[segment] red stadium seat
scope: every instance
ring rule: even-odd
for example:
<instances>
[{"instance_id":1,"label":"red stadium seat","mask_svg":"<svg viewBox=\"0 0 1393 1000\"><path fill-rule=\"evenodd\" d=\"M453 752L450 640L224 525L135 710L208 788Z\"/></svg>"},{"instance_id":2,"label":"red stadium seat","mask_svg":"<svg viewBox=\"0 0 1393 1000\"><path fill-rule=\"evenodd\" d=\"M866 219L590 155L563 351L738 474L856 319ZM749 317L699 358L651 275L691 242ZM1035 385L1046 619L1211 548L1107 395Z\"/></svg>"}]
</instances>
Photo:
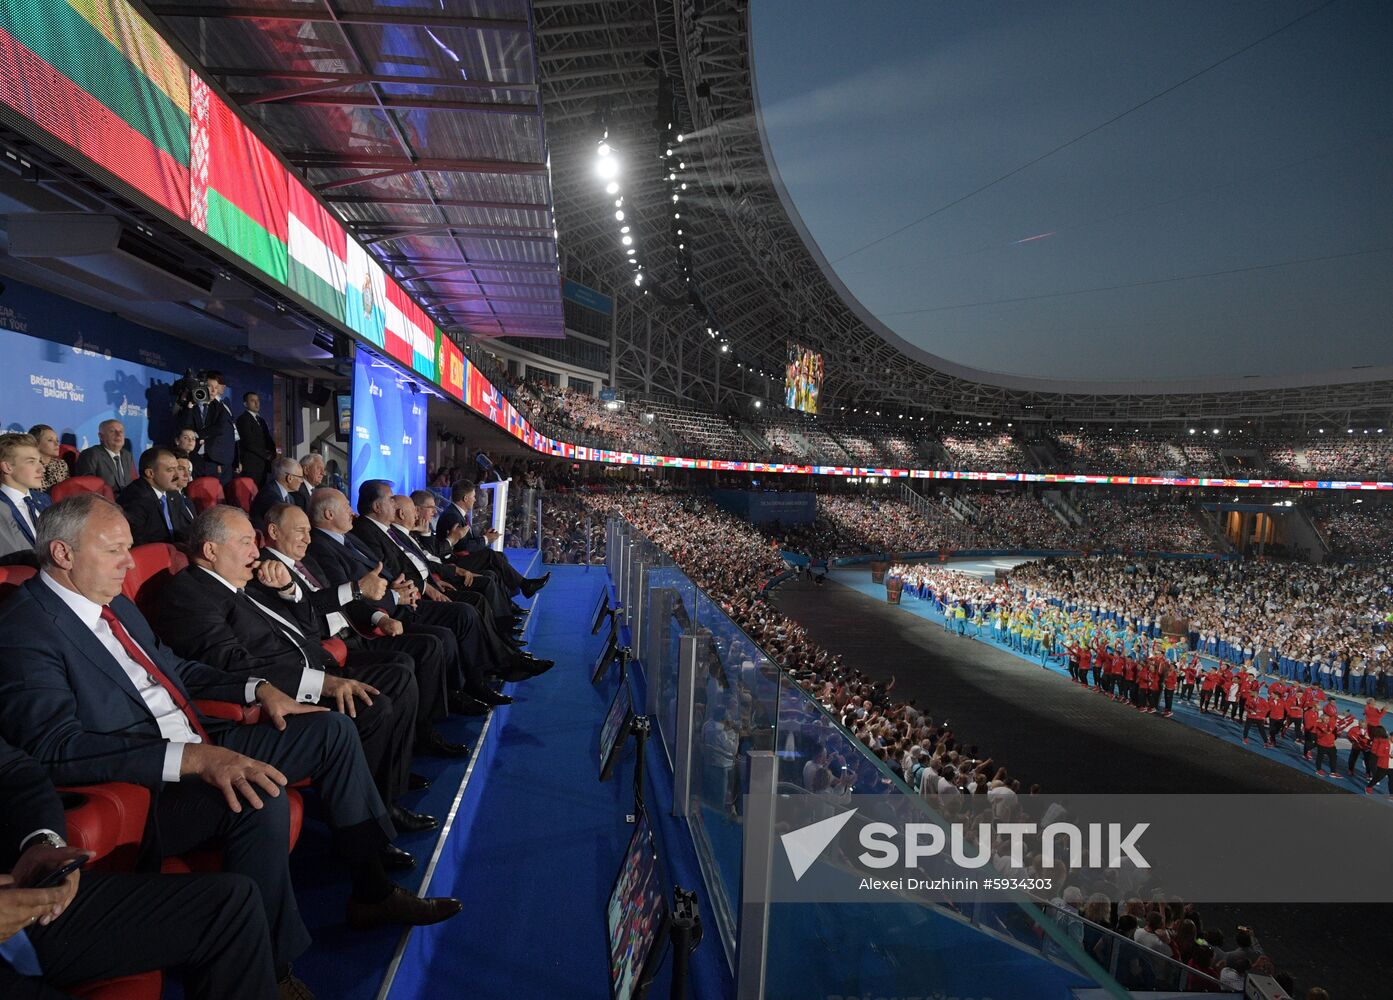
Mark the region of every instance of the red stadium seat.
<instances>
[{"instance_id":1,"label":"red stadium seat","mask_svg":"<svg viewBox=\"0 0 1393 1000\"><path fill-rule=\"evenodd\" d=\"M347 649L345 642L337 638L330 638L322 641L322 647L332 655L340 667L344 666L346 661Z\"/></svg>"},{"instance_id":2,"label":"red stadium seat","mask_svg":"<svg viewBox=\"0 0 1393 1000\"><path fill-rule=\"evenodd\" d=\"M21 565L0 566L0 602L5 599L20 585L35 575L37 571L34 567Z\"/></svg>"},{"instance_id":3,"label":"red stadium seat","mask_svg":"<svg viewBox=\"0 0 1393 1000\"><path fill-rule=\"evenodd\" d=\"M172 575L184 569L188 563L187 557L170 543L151 543L133 548L131 552L136 564L127 574L122 590L123 594L134 602L147 619L154 615L159 591Z\"/></svg>"},{"instance_id":4,"label":"red stadium seat","mask_svg":"<svg viewBox=\"0 0 1393 1000\"><path fill-rule=\"evenodd\" d=\"M233 479L227 484L225 493L227 502L231 505L239 507L249 515L252 502L258 491L256 484L250 477L240 476Z\"/></svg>"},{"instance_id":5,"label":"red stadium seat","mask_svg":"<svg viewBox=\"0 0 1393 1000\"><path fill-rule=\"evenodd\" d=\"M193 503L199 514L208 508L224 502L224 488L221 482L215 476L200 476L192 480L186 489L186 495Z\"/></svg>"},{"instance_id":6,"label":"red stadium seat","mask_svg":"<svg viewBox=\"0 0 1393 1000\"><path fill-rule=\"evenodd\" d=\"M50 491L50 495L55 502L83 493L97 493L114 502L114 494L110 486L98 476L73 476L53 486Z\"/></svg>"},{"instance_id":7,"label":"red stadium seat","mask_svg":"<svg viewBox=\"0 0 1393 1000\"><path fill-rule=\"evenodd\" d=\"M70 993L81 1000L160 1000L163 989L162 975L158 970L115 979L107 980L68 989Z\"/></svg>"}]
</instances>

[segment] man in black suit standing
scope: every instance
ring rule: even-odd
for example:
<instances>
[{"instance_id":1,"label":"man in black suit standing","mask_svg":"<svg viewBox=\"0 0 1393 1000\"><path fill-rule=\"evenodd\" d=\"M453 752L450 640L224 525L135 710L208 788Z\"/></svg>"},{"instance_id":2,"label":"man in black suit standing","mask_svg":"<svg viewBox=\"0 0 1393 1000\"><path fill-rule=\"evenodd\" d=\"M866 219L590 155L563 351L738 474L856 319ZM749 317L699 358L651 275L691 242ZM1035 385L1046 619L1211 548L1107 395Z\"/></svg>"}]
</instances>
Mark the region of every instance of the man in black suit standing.
<instances>
[{"instance_id":1,"label":"man in black suit standing","mask_svg":"<svg viewBox=\"0 0 1393 1000\"><path fill-rule=\"evenodd\" d=\"M163 586L154 630L176 653L237 675L263 677L304 704L325 704L353 719L372 777L396 827L412 832L435 828L435 820L390 804L407 791L418 696L412 659L403 653L361 651L351 654L342 669L320 643L318 631L305 632L289 605L305 599L282 562L261 560L250 521L240 509L218 504L201 513L189 533L190 565ZM410 868L410 858L390 847L387 855L393 867ZM253 579L262 586L252 590Z\"/></svg>"},{"instance_id":2,"label":"man in black suit standing","mask_svg":"<svg viewBox=\"0 0 1393 1000\"><path fill-rule=\"evenodd\" d=\"M379 574L370 574L356 584L328 585L328 574L308 552L312 534L308 516L296 505L288 503L272 506L266 518L266 545L262 550L262 559L281 561L303 596L299 601L281 602L307 634L340 638L348 647L350 665L360 652L389 651L407 655L414 664L419 695L415 753L452 757L468 756L468 746L451 743L432 726L432 720L444 718L447 713L444 643L450 638L429 634L406 634L404 625L375 603L387 595L387 583ZM274 597L259 579L248 585L269 600Z\"/></svg>"},{"instance_id":3,"label":"man in black suit standing","mask_svg":"<svg viewBox=\"0 0 1393 1000\"><path fill-rule=\"evenodd\" d=\"M98 428L99 444L88 447L79 454L74 469L74 476L99 476L112 490L114 495L126 487L134 478L133 464L130 452L124 448L126 442L124 425L120 420L109 419L102 422Z\"/></svg>"},{"instance_id":4,"label":"man in black suit standing","mask_svg":"<svg viewBox=\"0 0 1393 1000\"><path fill-rule=\"evenodd\" d=\"M252 479L258 486L262 484L277 454L277 450L274 438L267 422L261 415L261 401L258 393L250 391L243 395L244 412L236 418L236 425L242 474Z\"/></svg>"},{"instance_id":5,"label":"man in black suit standing","mask_svg":"<svg viewBox=\"0 0 1393 1000\"><path fill-rule=\"evenodd\" d=\"M304 502L303 507L308 513L308 504L311 494L322 485L326 485L326 477L327 469L325 461L322 455L316 452L311 452L301 457L300 461L303 477L299 487L299 495Z\"/></svg>"},{"instance_id":6,"label":"man in black suit standing","mask_svg":"<svg viewBox=\"0 0 1393 1000\"><path fill-rule=\"evenodd\" d=\"M490 571L496 574L511 596L519 593L530 598L549 582L550 573L538 578L524 578L500 552L494 551L490 546L499 536L494 529L485 529L473 523L473 514L476 495L476 484L470 480L459 480L451 486L451 502L440 515L436 525L436 537L438 541L447 540L460 525L465 525L465 533L452 546L455 562L463 568L475 572Z\"/></svg>"},{"instance_id":7,"label":"man in black suit standing","mask_svg":"<svg viewBox=\"0 0 1393 1000\"><path fill-rule=\"evenodd\" d=\"M246 875L256 883L270 930L275 961L282 974L311 941L296 907L288 869L289 810L283 788L291 782L312 779L353 883L347 918L353 927L437 923L459 912L458 900L419 898L391 883L380 856L395 832L368 770L356 732L347 716L297 702L263 678L237 676L176 655L158 640L136 606L119 593L132 563L130 527L119 507L96 494L81 494L54 505L41 521L37 543L41 572L16 590L0 608L0 736L41 762L57 785L128 781L156 791L145 847L145 862L179 855L215 839L222 841L224 870ZM256 705L271 725L233 725L205 719L193 702L200 698Z\"/></svg>"},{"instance_id":8,"label":"man in black suit standing","mask_svg":"<svg viewBox=\"0 0 1393 1000\"><path fill-rule=\"evenodd\" d=\"M202 372L208 386L210 398L207 402L186 401L176 418L178 430L191 429L198 435L198 454L204 461L203 474L216 476L225 484L235 475L237 460L237 432L234 419L223 397L225 384L222 374L216 371Z\"/></svg>"},{"instance_id":9,"label":"man in black suit standing","mask_svg":"<svg viewBox=\"0 0 1393 1000\"><path fill-rule=\"evenodd\" d=\"M43 876L91 853L67 846L64 806L41 764L0 740L0 873L0 921L0 994L11 1000L58 1000L66 990L90 981L176 967L184 969L186 995L207 1000L274 1000L283 995L313 999L304 985L290 976L278 991L269 935L255 883L244 876L226 873L192 875L71 873L56 888L33 888Z\"/></svg>"},{"instance_id":10,"label":"man in black suit standing","mask_svg":"<svg viewBox=\"0 0 1393 1000\"><path fill-rule=\"evenodd\" d=\"M168 449L156 446L143 451L138 464L140 478L118 493L117 500L130 523L134 545L164 542L180 545L186 543L193 518L191 506L178 489L181 478L177 457Z\"/></svg>"},{"instance_id":11,"label":"man in black suit standing","mask_svg":"<svg viewBox=\"0 0 1393 1000\"><path fill-rule=\"evenodd\" d=\"M300 488L305 480L300 462L289 456L276 458L272 465L273 478L259 489L252 502L250 514L253 525L259 530L264 530L266 513L271 507L281 503L291 502L304 509L306 502Z\"/></svg>"}]
</instances>

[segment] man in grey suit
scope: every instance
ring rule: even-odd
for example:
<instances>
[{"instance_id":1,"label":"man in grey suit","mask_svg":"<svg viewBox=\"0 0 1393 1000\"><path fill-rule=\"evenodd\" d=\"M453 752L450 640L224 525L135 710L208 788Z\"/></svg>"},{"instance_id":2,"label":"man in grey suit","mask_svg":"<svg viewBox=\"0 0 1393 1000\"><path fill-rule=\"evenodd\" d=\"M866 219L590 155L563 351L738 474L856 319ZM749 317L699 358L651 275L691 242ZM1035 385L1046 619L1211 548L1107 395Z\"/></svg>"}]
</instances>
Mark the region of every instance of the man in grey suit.
<instances>
[{"instance_id":1,"label":"man in grey suit","mask_svg":"<svg viewBox=\"0 0 1393 1000\"><path fill-rule=\"evenodd\" d=\"M118 494L135 479L134 464L130 452L125 449L125 430L121 420L109 419L100 424L98 429L99 443L83 450L76 461L74 474L78 476L98 476L112 489L113 495Z\"/></svg>"},{"instance_id":2,"label":"man in grey suit","mask_svg":"<svg viewBox=\"0 0 1393 1000\"><path fill-rule=\"evenodd\" d=\"M0 563L33 562L33 552L40 514L51 505L51 499L40 490L43 476L42 460L35 439L27 434L8 433L0 436Z\"/></svg>"}]
</instances>

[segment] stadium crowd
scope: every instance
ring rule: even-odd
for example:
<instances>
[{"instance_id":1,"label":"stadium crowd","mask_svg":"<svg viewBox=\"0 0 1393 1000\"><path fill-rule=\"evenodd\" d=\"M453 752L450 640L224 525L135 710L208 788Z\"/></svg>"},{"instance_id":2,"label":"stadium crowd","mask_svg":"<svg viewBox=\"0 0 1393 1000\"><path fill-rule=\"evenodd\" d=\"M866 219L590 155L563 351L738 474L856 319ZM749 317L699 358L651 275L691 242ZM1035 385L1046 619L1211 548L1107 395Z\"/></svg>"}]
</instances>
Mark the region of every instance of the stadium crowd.
<instances>
[{"instance_id":1,"label":"stadium crowd","mask_svg":"<svg viewBox=\"0 0 1393 1000\"><path fill-rule=\"evenodd\" d=\"M1040 792L977 744L970 744L922 706L895 698L893 682L878 684L811 640L801 626L780 613L766 598L763 586L783 568L768 544L750 525L697 497L636 491L583 493L584 501L600 516L618 515L667 554L715 601L732 621L834 717L871 755L948 815L986 809L1002 820L1015 815L1021 796ZM1228 950L1222 929L1204 925L1197 909L1158 892L1145 901L1131 887L1109 882L1106 875L1101 882L1065 886L1049 912L1108 967L1117 948L1121 974L1133 987L1156 986L1163 978L1177 988L1240 990L1245 970L1276 971L1248 928L1239 927ZM812 792L837 797L884 783L868 755L850 749L836 729L805 719L796 727L800 785ZM997 587L942 567L896 567L927 587L958 588L961 592L943 593L948 603L1005 598L1016 586ZM1367 781L1387 767L1387 740L1371 728L1370 753L1350 757L1351 769L1362 758ZM748 736L750 691L731 699L740 729L730 734L731 745ZM1145 960L1147 947L1177 963L1159 970ZM1061 875L1044 869L1037 852L1028 857L1026 874ZM1154 613L1119 633L1124 636L1150 629ZM724 795L727 810L734 810L735 786L727 783ZM1192 693L1205 683L1199 676L1185 685ZM1139 584L1135 593L1151 593L1156 587ZM712 724L718 731L727 722L713 715ZM1046 601L1038 592L1026 606ZM1112 690L1122 697L1121 682Z\"/></svg>"},{"instance_id":2,"label":"stadium crowd","mask_svg":"<svg viewBox=\"0 0 1393 1000\"><path fill-rule=\"evenodd\" d=\"M351 929L427 925L450 919L462 906L456 898L416 896L391 880L417 862L392 842L399 833L433 830L437 818L407 808L403 797L430 784L410 767L416 757L467 758L472 751L437 728L449 716L483 715L510 700L497 685L541 675L553 664L525 652L514 596L533 596L548 578L524 578L489 544L494 535L472 523L476 486L461 479L444 502L430 490L397 496L385 480L367 480L351 506L321 456L283 457L252 433L260 416L254 404L235 422L213 373L214 397L181 413L175 443L130 454L121 420L104 421L96 444L75 456L55 455L51 428L0 435L0 549L5 595L0 598L0 834L0 995L56 997L86 981L181 967L188 995L206 998L312 998L291 964L311 946L288 865L300 782L313 785L335 840ZM70 844L60 787L84 786L84 794L115 797L127 811L146 808L112 781L153 790L140 867L148 871L212 846L212 875L137 874ZM73 461L69 476L51 467Z\"/></svg>"}]
</instances>

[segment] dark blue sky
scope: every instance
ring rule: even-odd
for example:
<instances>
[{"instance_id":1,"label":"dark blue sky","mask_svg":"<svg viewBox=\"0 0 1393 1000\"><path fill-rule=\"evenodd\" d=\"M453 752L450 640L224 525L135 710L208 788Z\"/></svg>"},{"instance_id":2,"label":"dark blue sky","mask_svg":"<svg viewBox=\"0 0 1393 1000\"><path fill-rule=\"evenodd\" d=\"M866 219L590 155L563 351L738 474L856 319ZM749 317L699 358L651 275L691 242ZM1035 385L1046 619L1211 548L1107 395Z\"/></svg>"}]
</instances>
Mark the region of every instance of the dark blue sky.
<instances>
[{"instance_id":1,"label":"dark blue sky","mask_svg":"<svg viewBox=\"0 0 1393 1000\"><path fill-rule=\"evenodd\" d=\"M766 130L778 170L814 240L860 302L907 341L954 362L993 371L1063 378L1182 378L1189 374L1289 374L1393 363L1393 3L1381 0L1311 0L1062 3L947 0L752 0L755 70ZM1114 117L1313 10L1308 18L1062 150L896 236L868 245Z\"/></svg>"}]
</instances>

